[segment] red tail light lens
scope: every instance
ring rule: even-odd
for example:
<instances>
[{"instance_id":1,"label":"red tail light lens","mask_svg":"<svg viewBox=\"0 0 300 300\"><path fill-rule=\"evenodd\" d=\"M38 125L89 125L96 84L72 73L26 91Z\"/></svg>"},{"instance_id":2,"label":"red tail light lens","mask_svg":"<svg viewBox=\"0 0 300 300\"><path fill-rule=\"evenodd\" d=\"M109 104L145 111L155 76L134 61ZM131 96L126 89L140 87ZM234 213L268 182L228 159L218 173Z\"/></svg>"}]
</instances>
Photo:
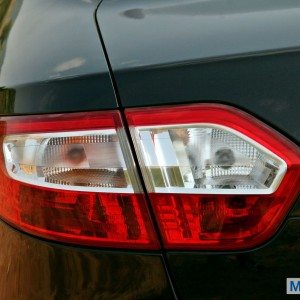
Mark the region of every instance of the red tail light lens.
<instances>
[{"instance_id":1,"label":"red tail light lens","mask_svg":"<svg viewBox=\"0 0 300 300\"><path fill-rule=\"evenodd\" d=\"M295 201L300 189L300 149L270 128L251 116L236 109L221 105L207 105L203 104L177 107L132 109L126 112L144 178L158 223L165 247L172 249L233 250L251 248L264 242L274 235Z\"/></svg>"},{"instance_id":2,"label":"red tail light lens","mask_svg":"<svg viewBox=\"0 0 300 300\"><path fill-rule=\"evenodd\" d=\"M77 244L104 247L140 249L155 249L159 247L148 211L144 196L141 190L139 180L118 112L87 113L20 117L0 118L0 127L3 145L4 163L0 171L0 214L2 218L17 228L32 234L52 240Z\"/></svg>"}]
</instances>

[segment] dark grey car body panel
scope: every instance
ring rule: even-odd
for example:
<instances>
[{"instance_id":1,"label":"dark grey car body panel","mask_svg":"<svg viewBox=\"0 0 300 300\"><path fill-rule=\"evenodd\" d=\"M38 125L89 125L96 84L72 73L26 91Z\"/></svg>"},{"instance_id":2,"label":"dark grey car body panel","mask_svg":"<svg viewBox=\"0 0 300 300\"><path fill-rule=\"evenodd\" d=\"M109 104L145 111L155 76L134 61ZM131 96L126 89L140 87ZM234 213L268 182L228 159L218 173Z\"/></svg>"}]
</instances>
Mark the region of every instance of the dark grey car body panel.
<instances>
[{"instance_id":1,"label":"dark grey car body panel","mask_svg":"<svg viewBox=\"0 0 300 300\"><path fill-rule=\"evenodd\" d=\"M1 242L0 263L0 298L9 300L20 299L116 299L174 299L173 295L164 266L161 255L157 253L145 253L117 251L70 247L39 240L11 229L8 225L0 221Z\"/></svg>"},{"instance_id":2,"label":"dark grey car body panel","mask_svg":"<svg viewBox=\"0 0 300 300\"><path fill-rule=\"evenodd\" d=\"M28 114L104 109L109 109L117 107L116 101L105 57L99 39L94 14L98 4L98 0L83 1L79 0L74 1L66 0L26 0L8 1L0 2L2 10L0 22L0 114Z\"/></svg>"},{"instance_id":3,"label":"dark grey car body panel","mask_svg":"<svg viewBox=\"0 0 300 300\"><path fill-rule=\"evenodd\" d=\"M192 1L168 0L138 0L104 0L98 11L98 21L123 106L126 107L198 102L221 102L239 107L257 116L290 137L299 144L300 140L300 128L298 118L300 110L300 54L299 50L300 42L300 3L296 0L281 1L277 0L255 0L251 1L229 0Z\"/></svg>"}]
</instances>

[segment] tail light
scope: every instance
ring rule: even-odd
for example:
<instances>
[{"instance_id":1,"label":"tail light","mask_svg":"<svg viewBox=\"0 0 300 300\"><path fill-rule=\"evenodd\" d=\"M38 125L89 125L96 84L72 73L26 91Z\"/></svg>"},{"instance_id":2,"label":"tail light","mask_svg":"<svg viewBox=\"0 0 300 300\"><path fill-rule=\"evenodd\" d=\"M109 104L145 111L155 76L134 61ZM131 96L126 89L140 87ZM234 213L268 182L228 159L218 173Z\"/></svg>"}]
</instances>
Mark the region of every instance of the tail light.
<instances>
[{"instance_id":1,"label":"tail light","mask_svg":"<svg viewBox=\"0 0 300 300\"><path fill-rule=\"evenodd\" d=\"M54 240L78 244L106 247L120 248L155 249L159 247L152 225L130 150L123 129L119 112L92 113L0 118L0 128L2 137L5 167L0 170L0 214L2 218L14 226L29 233Z\"/></svg>"},{"instance_id":2,"label":"tail light","mask_svg":"<svg viewBox=\"0 0 300 300\"><path fill-rule=\"evenodd\" d=\"M221 105L190 105L180 107L133 109L127 111L127 116L142 172L163 240L165 248L172 249L234 250L254 247L264 242L271 237L280 226L299 193L300 187L300 153L299 148L268 127L251 116L236 109Z\"/></svg>"},{"instance_id":3,"label":"tail light","mask_svg":"<svg viewBox=\"0 0 300 300\"><path fill-rule=\"evenodd\" d=\"M128 109L126 114L143 178L164 246L168 249L229 250L248 249L259 245L271 238L281 225L299 194L300 188L300 151L298 147L267 126L246 113L226 106L201 104L184 106L160 108ZM0 118L1 139L3 147L3 163L0 172L0 217L17 228L40 237L69 243L102 247L140 249L158 249L159 245L147 206L146 200L119 113L109 111L101 112Z\"/></svg>"}]
</instances>

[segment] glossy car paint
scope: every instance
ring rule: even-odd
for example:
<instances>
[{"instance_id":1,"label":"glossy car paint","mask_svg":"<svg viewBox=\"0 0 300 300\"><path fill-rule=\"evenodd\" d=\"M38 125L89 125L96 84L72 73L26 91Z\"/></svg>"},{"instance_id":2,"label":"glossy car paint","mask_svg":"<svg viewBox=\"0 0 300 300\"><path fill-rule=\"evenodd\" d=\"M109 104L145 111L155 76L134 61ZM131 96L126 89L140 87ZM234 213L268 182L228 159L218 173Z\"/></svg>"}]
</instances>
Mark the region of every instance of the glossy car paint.
<instances>
[{"instance_id":1,"label":"glossy car paint","mask_svg":"<svg viewBox=\"0 0 300 300\"><path fill-rule=\"evenodd\" d=\"M109 109L127 107L199 102L220 102L239 107L257 116L299 144L300 140L299 113L300 109L299 74L299 29L300 5L297 0L248 1L228 0L188 1L172 0L103 0L97 12L98 22L104 43L101 47L94 16L99 0L0 0L0 115L28 114ZM155 253L93 249L82 247L72 247L40 240L14 230L4 223L0 222L0 298L7 299L169 299L175 298L170 281L170 277L178 296L184 299L233 299L239 294L246 298L283 298L285 291L285 277L299 277L300 212L299 201L287 219L280 233L260 248L249 251L228 253L182 252Z\"/></svg>"},{"instance_id":2,"label":"glossy car paint","mask_svg":"<svg viewBox=\"0 0 300 300\"><path fill-rule=\"evenodd\" d=\"M56 0L51 1L43 0L1 0L0 6L0 114L11 114L46 113L68 111L74 111L115 108L117 106L106 62L99 39L94 19L94 14L99 0L80 1Z\"/></svg>"},{"instance_id":3,"label":"glossy car paint","mask_svg":"<svg viewBox=\"0 0 300 300\"><path fill-rule=\"evenodd\" d=\"M207 1L199 0L149 0L103 0L97 15L100 28L115 78L122 103L125 107L155 105L192 102L220 102L236 106L250 112L292 138L296 142L300 143L300 128L298 118L300 107L300 79L299 75L300 59L299 49L300 43L299 29L300 3L296 0L250 0L211 0Z\"/></svg>"},{"instance_id":4,"label":"glossy car paint","mask_svg":"<svg viewBox=\"0 0 300 300\"><path fill-rule=\"evenodd\" d=\"M95 250L80 248L68 247L35 239L12 229L0 221L1 242L0 261L0 299L7 299L135 299L173 299L172 291L169 287L168 279L162 261L162 255L130 252Z\"/></svg>"}]
</instances>

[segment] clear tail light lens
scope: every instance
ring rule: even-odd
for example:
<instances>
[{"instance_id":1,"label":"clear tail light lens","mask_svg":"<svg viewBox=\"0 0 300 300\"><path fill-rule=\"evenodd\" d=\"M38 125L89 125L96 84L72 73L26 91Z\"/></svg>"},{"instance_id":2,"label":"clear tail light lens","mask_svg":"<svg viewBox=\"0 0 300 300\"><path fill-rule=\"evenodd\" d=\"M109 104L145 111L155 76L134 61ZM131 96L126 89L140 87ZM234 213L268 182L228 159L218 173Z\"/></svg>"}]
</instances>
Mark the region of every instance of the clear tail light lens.
<instances>
[{"instance_id":1,"label":"clear tail light lens","mask_svg":"<svg viewBox=\"0 0 300 300\"><path fill-rule=\"evenodd\" d=\"M268 194L275 191L286 172L286 163L277 156L240 133L224 126L204 124L204 125L159 127L149 128L138 128L140 149L151 191L166 193L225 194L237 194L250 192L252 194Z\"/></svg>"},{"instance_id":2,"label":"clear tail light lens","mask_svg":"<svg viewBox=\"0 0 300 300\"><path fill-rule=\"evenodd\" d=\"M121 133L112 128L105 130L99 130L50 133L41 133L17 135L9 135L4 138L4 149L6 168L9 175L13 178L20 181L36 185L60 189L84 191L109 192L133 192L133 188L132 181L136 181L134 177L127 168L121 147L119 137Z\"/></svg>"},{"instance_id":3,"label":"clear tail light lens","mask_svg":"<svg viewBox=\"0 0 300 300\"><path fill-rule=\"evenodd\" d=\"M233 250L253 247L262 243L272 236L279 227L299 192L300 161L299 148L265 125L252 117L236 109L221 105L192 105L179 107L135 109L127 110L127 116L144 178L166 248L173 249Z\"/></svg>"},{"instance_id":4,"label":"clear tail light lens","mask_svg":"<svg viewBox=\"0 0 300 300\"><path fill-rule=\"evenodd\" d=\"M0 123L1 127L5 168L0 169L0 214L2 218L16 227L33 234L58 241L102 247L148 249L157 249L159 246L157 241L131 153L118 112L91 113L1 118Z\"/></svg>"}]
</instances>

